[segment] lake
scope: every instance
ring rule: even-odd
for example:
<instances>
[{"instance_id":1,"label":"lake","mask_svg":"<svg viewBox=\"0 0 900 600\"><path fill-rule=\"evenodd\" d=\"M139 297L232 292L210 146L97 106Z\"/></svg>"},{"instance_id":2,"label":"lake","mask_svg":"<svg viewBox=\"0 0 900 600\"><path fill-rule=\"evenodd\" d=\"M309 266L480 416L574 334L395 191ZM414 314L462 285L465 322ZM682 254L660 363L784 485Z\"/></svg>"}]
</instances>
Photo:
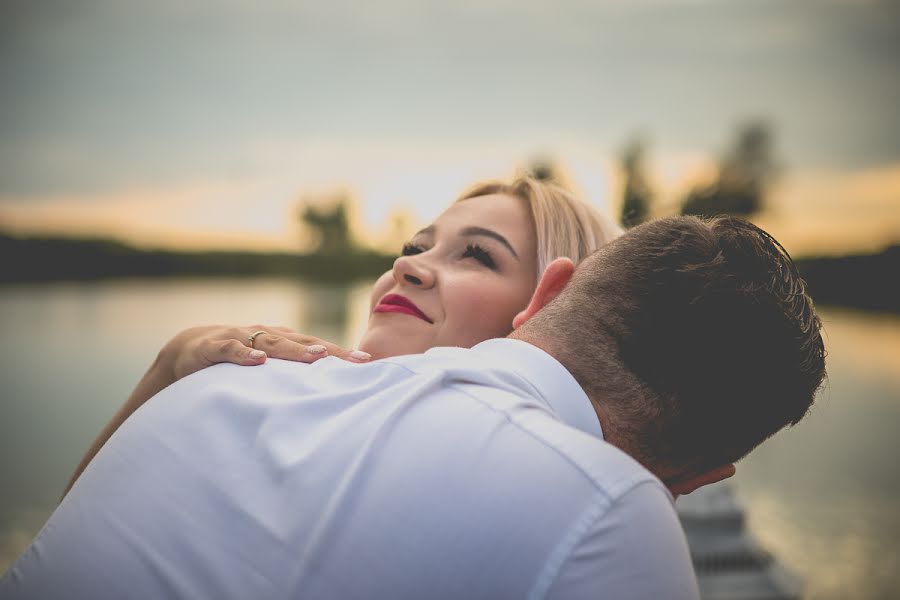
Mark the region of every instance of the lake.
<instances>
[{"instance_id":1,"label":"lake","mask_svg":"<svg viewBox=\"0 0 900 600\"><path fill-rule=\"evenodd\" d=\"M0 286L0 322L4 336L0 352L2 399L0 406L0 572L5 571L50 514L82 454L155 357L160 347L178 331L194 325L217 323L284 325L350 347L365 327L369 284L321 285L286 279L144 279ZM831 309L822 311L827 337L829 380L812 413L794 429L778 434L740 464L733 484L748 513L749 526L765 546L805 580L807 599L894 598L900 591L900 468L900 434L900 316Z\"/></svg>"}]
</instances>

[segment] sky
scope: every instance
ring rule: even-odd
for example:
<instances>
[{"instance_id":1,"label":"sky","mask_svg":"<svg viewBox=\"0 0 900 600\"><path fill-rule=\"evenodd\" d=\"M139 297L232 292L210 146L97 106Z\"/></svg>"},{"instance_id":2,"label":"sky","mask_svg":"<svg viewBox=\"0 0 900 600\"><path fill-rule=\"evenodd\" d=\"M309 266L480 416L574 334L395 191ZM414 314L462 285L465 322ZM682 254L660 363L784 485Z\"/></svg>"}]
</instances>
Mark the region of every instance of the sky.
<instances>
[{"instance_id":1,"label":"sky","mask_svg":"<svg viewBox=\"0 0 900 600\"><path fill-rule=\"evenodd\" d=\"M621 182L616 157L635 134L648 140L648 167L663 215L690 186L708 177L741 123L760 118L771 125L781 172L760 222L799 254L875 250L900 238L900 2L883 0L558 0L552 3L527 0L262 2L250 1L3 0L0 11L0 229L111 235L146 245L270 248L295 247L300 233L294 223L298 199L345 191L358 201L359 229L377 241L392 211L405 210L417 224L431 220L459 192L477 179L506 177L538 156L556 159L580 192L601 208L616 210Z\"/></svg>"}]
</instances>

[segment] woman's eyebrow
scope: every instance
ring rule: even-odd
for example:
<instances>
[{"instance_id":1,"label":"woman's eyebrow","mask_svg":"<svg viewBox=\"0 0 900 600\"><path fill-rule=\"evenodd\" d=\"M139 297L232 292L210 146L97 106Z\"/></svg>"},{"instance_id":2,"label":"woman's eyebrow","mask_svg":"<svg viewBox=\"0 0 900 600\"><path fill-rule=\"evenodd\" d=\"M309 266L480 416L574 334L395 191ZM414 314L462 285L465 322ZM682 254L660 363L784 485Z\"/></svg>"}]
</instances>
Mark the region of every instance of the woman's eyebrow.
<instances>
[{"instance_id":1,"label":"woman's eyebrow","mask_svg":"<svg viewBox=\"0 0 900 600\"><path fill-rule=\"evenodd\" d=\"M463 229L460 233L464 236L485 236L496 240L505 246L518 261L519 259L518 254L506 238L500 234L492 230L477 226L471 226ZM429 225L416 233L415 236L424 235L430 235L434 233L436 229L434 225Z\"/></svg>"},{"instance_id":2,"label":"woman's eyebrow","mask_svg":"<svg viewBox=\"0 0 900 600\"><path fill-rule=\"evenodd\" d=\"M462 235L473 236L482 236L489 237L499 242L507 248L518 261L519 259L518 255L512 246L504 236L492 230L476 226L465 227L461 232Z\"/></svg>"}]
</instances>

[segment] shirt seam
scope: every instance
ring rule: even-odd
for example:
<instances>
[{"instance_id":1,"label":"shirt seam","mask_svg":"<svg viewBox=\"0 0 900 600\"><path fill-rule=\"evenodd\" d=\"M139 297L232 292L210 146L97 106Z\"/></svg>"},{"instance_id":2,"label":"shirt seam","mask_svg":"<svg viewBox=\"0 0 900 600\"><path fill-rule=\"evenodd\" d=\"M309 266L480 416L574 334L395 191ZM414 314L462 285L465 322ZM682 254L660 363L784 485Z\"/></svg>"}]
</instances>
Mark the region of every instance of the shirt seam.
<instances>
[{"instance_id":1,"label":"shirt seam","mask_svg":"<svg viewBox=\"0 0 900 600\"><path fill-rule=\"evenodd\" d=\"M542 399L549 408L554 408L540 388L531 381L529 377L522 372L513 364L506 362L504 368L514 373L520 381L524 382L533 392L537 396ZM378 361L400 367L410 373L418 375L424 374L423 371L409 366L403 363L395 362L389 358ZM460 392L472 397L472 396L460 389Z\"/></svg>"},{"instance_id":2,"label":"shirt seam","mask_svg":"<svg viewBox=\"0 0 900 600\"><path fill-rule=\"evenodd\" d=\"M558 578L563 566L569 561L576 547L586 534L619 503L624 496L643 485L655 485L654 480L645 480L636 482L615 498L608 498L604 508L601 504L604 494L599 490L594 499L578 520L573 528L564 538L552 555L528 597L531 600L545 600L549 591Z\"/></svg>"},{"instance_id":3,"label":"shirt seam","mask_svg":"<svg viewBox=\"0 0 900 600\"><path fill-rule=\"evenodd\" d=\"M557 578L562 567L568 560L577 544L592 527L607 513L612 501L598 489L591 502L551 553L528 596L529 600L543 600ZM603 507L605 503L605 511Z\"/></svg>"},{"instance_id":4,"label":"shirt seam","mask_svg":"<svg viewBox=\"0 0 900 600\"><path fill-rule=\"evenodd\" d=\"M544 402L555 414L560 415L556 406L537 384L535 384L527 374L519 369L517 364L507 361L506 364L509 370L513 372L532 389L537 396L541 398ZM556 358L537 346L518 340L512 340L532 347L531 349L523 350L523 352L530 352L534 349L541 353L545 354L559 367L566 373L571 380L569 383L573 383L581 392L590 405L590 401L583 389L564 365L561 364ZM565 424L574 427L573 425L567 423ZM602 437L602 427L600 427L601 432ZM591 409L593 413L593 405Z\"/></svg>"},{"instance_id":5,"label":"shirt seam","mask_svg":"<svg viewBox=\"0 0 900 600\"><path fill-rule=\"evenodd\" d=\"M642 483L647 483L662 488L662 484L649 473L638 472L625 475L608 483L601 482L568 454L514 420L506 411L498 408L465 390L460 388L459 384L451 384L453 388L458 392L490 410L503 415L506 420L518 430L527 435L562 458L571 465L586 479L590 481L596 491L606 495L612 501L617 497L628 492L634 487ZM603 443L609 443L597 438L592 438ZM563 423L567 428L572 426Z\"/></svg>"},{"instance_id":6,"label":"shirt seam","mask_svg":"<svg viewBox=\"0 0 900 600\"><path fill-rule=\"evenodd\" d=\"M507 412L496 407L464 389L459 383L452 383L449 387L494 412L502 414L506 420L520 431L552 451L574 467L585 479L589 480L596 490L606 495L612 502L615 496L619 496L628 492L634 487L643 483L651 484L665 492L671 500L669 492L661 482L650 473L633 473L605 484L600 481L566 453L514 420ZM414 375L424 375L424 372L387 358L380 361L398 367ZM535 388L533 384L519 372L512 368L515 373L531 387ZM604 443L610 443L601 438L593 438ZM541 398L545 398L539 390L535 390ZM559 421L566 426L576 429L563 421ZM557 414L548 405L552 414Z\"/></svg>"}]
</instances>

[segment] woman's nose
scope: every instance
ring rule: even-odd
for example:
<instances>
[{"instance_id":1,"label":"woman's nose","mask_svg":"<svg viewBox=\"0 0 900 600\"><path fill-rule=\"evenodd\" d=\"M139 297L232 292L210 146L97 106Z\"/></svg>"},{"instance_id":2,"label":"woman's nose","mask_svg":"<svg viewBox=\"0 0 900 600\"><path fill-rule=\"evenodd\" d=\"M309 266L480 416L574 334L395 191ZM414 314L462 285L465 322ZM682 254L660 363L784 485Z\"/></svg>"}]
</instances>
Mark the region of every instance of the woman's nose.
<instances>
[{"instance_id":1,"label":"woman's nose","mask_svg":"<svg viewBox=\"0 0 900 600\"><path fill-rule=\"evenodd\" d=\"M419 255L399 256L394 263L393 272L395 281L419 287L428 288L433 287L435 278L433 271Z\"/></svg>"}]
</instances>

